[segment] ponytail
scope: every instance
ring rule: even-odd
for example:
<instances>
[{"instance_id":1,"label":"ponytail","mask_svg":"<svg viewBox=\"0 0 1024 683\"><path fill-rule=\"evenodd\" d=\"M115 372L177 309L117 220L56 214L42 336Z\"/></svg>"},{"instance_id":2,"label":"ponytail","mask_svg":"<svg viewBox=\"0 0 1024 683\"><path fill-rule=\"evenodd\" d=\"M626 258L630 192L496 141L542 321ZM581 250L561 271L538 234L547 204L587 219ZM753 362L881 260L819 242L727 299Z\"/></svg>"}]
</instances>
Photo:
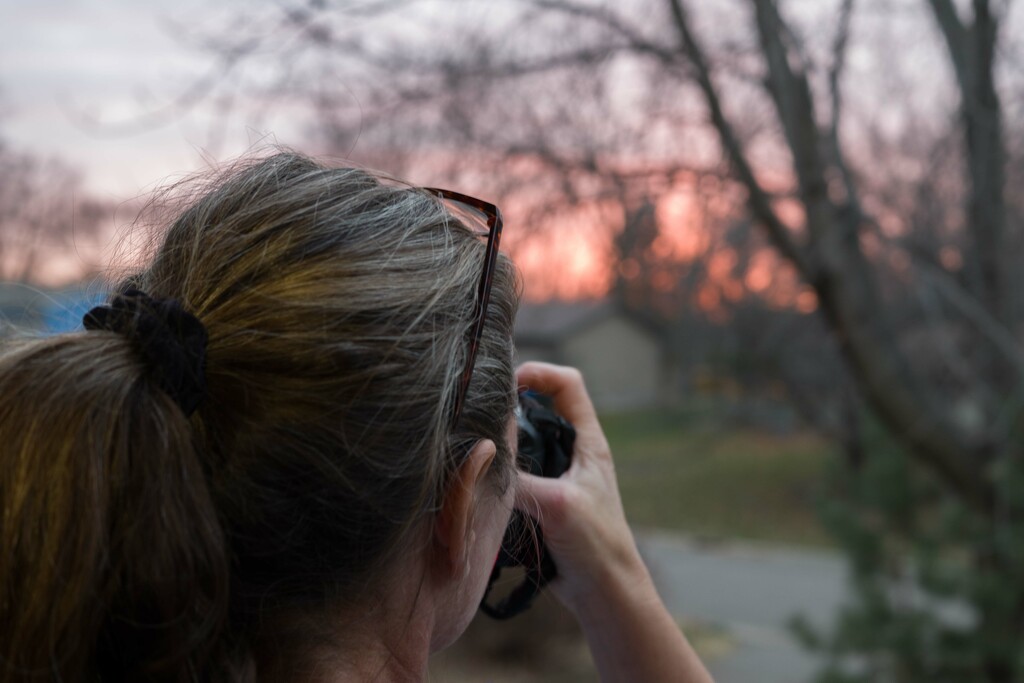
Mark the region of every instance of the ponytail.
<instances>
[{"instance_id":1,"label":"ponytail","mask_svg":"<svg viewBox=\"0 0 1024 683\"><path fill-rule=\"evenodd\" d=\"M114 332L91 332L15 343L0 358L0 680L114 681L119 680L180 681L208 678L210 661L224 661L220 636L227 614L228 566L225 544L186 415L150 375L128 340Z\"/></svg>"}]
</instances>

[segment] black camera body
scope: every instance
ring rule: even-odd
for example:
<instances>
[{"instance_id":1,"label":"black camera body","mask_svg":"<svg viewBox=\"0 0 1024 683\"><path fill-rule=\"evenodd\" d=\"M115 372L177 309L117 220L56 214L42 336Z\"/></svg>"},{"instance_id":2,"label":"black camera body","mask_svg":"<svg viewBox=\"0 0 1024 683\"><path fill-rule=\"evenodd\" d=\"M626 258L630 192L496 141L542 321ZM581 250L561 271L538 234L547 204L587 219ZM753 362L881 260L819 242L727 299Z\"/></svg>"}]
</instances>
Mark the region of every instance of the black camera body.
<instances>
[{"instance_id":1,"label":"black camera body","mask_svg":"<svg viewBox=\"0 0 1024 683\"><path fill-rule=\"evenodd\" d=\"M541 530L536 520L516 509L513 514L503 539L501 549L481 603L481 610L495 619L507 619L527 609L534 598L546 584L557 576L557 569L543 541ZM518 426L517 463L520 470L538 476L556 478L569 469L576 435L574 427L530 393L519 394L519 404L516 414ZM524 567L526 575L523 582L495 605L488 605L487 599L503 568Z\"/></svg>"}]
</instances>

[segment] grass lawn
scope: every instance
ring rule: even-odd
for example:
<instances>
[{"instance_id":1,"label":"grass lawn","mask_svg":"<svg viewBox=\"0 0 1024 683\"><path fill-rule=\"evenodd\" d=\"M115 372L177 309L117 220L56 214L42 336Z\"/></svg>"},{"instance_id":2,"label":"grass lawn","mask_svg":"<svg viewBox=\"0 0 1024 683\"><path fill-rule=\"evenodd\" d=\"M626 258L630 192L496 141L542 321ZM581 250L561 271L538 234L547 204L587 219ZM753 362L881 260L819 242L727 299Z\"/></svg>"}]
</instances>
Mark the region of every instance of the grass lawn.
<instances>
[{"instance_id":1,"label":"grass lawn","mask_svg":"<svg viewBox=\"0 0 1024 683\"><path fill-rule=\"evenodd\" d=\"M651 412L606 417L601 420L613 450L624 503L631 524L677 530L709 538L742 538L794 544L822 546L830 543L816 519L815 502L821 488L826 460L833 455L832 447L821 438L803 431L782 435L717 425L711 416L692 410L673 413Z\"/></svg>"}]
</instances>

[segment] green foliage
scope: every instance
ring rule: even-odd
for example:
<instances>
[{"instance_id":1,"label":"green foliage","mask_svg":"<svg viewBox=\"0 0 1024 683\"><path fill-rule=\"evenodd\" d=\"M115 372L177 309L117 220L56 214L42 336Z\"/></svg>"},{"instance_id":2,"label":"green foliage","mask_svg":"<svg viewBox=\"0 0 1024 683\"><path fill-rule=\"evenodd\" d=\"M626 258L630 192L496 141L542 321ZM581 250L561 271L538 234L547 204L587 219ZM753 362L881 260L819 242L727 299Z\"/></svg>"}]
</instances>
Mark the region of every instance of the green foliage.
<instances>
[{"instance_id":1,"label":"green foliage","mask_svg":"<svg viewBox=\"0 0 1024 683\"><path fill-rule=\"evenodd\" d=\"M825 527L849 558L854 600L844 609L830 633L818 632L806 622L796 621L792 627L807 647L824 655L827 663L817 678L819 683L1004 682L1024 680L1024 468L1019 461L998 460L990 470L998 497L994 513L968 508L954 493L920 470L897 445L877 430L867 436L866 460L857 472L842 463L833 463L828 475L828 491L818 506Z\"/></svg>"},{"instance_id":2,"label":"green foliage","mask_svg":"<svg viewBox=\"0 0 1024 683\"><path fill-rule=\"evenodd\" d=\"M696 402L674 411L652 411L603 417L602 422L614 454L623 501L630 521L639 526L677 530L709 538L743 538L802 545L825 545L830 542L816 516L814 501L819 494L825 466L834 449L824 440L806 432L774 434L759 430L738 428L722 423L722 408Z\"/></svg>"}]
</instances>

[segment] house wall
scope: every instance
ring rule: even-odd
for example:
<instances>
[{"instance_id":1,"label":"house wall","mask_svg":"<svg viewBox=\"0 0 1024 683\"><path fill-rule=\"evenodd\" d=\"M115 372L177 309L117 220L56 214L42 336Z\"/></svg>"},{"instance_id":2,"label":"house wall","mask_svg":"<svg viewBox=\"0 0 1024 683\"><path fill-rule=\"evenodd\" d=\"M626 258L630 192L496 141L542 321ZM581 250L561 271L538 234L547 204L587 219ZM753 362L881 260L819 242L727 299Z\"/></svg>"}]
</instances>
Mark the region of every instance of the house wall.
<instances>
[{"instance_id":1,"label":"house wall","mask_svg":"<svg viewBox=\"0 0 1024 683\"><path fill-rule=\"evenodd\" d=\"M659 399L663 373L661 353L653 336L623 316L616 315L606 318L571 335L563 342L561 353L567 363L580 369L586 381L589 392L598 411L618 411L655 405Z\"/></svg>"},{"instance_id":2,"label":"house wall","mask_svg":"<svg viewBox=\"0 0 1024 683\"><path fill-rule=\"evenodd\" d=\"M516 365L520 364L527 361L539 361L557 364L568 364L566 360L558 347L550 344L534 344L517 342L515 350L515 361Z\"/></svg>"}]
</instances>

